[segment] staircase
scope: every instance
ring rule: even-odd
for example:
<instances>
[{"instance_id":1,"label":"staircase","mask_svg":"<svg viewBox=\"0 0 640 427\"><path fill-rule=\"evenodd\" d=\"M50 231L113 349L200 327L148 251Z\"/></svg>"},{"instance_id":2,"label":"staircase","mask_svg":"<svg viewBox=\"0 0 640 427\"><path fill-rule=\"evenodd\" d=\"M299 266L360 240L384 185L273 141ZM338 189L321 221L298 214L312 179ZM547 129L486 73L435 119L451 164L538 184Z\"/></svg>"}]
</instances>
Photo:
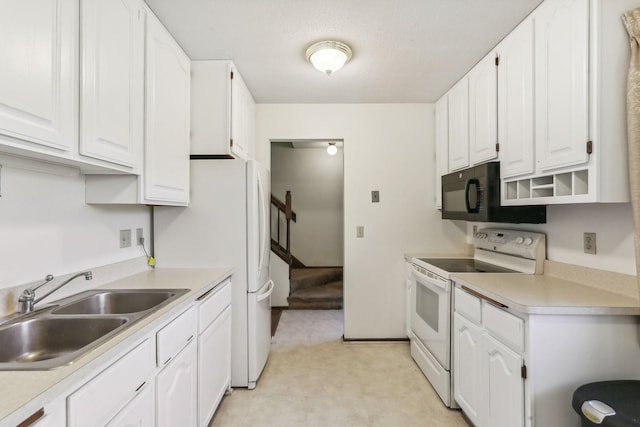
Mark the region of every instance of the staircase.
<instances>
[{"instance_id":1,"label":"staircase","mask_svg":"<svg viewBox=\"0 0 640 427\"><path fill-rule=\"evenodd\" d=\"M296 213L292 211L291 194L287 190L284 203L271 194L271 215L274 220L271 224L271 250L289 265L290 292L287 301L290 309L341 309L343 305L343 267L307 267L291 253L290 240L290 221L296 221Z\"/></svg>"},{"instance_id":2,"label":"staircase","mask_svg":"<svg viewBox=\"0 0 640 427\"><path fill-rule=\"evenodd\" d=\"M342 309L343 305L343 269L340 267L330 268L295 268L291 270L290 289L290 295L287 299L289 305L289 309Z\"/></svg>"}]
</instances>

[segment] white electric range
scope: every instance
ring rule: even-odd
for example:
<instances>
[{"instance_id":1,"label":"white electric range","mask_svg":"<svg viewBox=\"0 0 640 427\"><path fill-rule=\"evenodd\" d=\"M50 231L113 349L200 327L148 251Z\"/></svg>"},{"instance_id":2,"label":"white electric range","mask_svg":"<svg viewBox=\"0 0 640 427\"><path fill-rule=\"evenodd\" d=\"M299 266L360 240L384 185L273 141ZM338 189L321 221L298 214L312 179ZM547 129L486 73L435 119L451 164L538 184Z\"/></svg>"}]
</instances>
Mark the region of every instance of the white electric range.
<instances>
[{"instance_id":1,"label":"white electric range","mask_svg":"<svg viewBox=\"0 0 640 427\"><path fill-rule=\"evenodd\" d=\"M411 355L441 398L447 407L458 407L453 397L452 356L452 348L451 335L453 308L452 287L452 276L456 274L471 273L489 273L496 274L505 273L542 274L546 252L546 240L544 234L517 230L497 229L481 229L473 237L474 253L473 257L441 258L436 257L412 259L411 280L409 287L410 295L409 336L411 343Z\"/></svg>"}]
</instances>

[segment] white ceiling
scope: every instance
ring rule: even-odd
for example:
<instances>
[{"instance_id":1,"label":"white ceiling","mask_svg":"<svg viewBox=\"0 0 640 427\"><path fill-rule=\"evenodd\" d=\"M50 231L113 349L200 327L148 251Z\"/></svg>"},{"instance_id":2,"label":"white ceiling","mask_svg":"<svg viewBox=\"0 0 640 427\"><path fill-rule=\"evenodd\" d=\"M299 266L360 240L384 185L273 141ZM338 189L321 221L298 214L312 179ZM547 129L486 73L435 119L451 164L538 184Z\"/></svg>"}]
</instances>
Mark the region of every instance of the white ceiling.
<instances>
[{"instance_id":1,"label":"white ceiling","mask_svg":"<svg viewBox=\"0 0 640 427\"><path fill-rule=\"evenodd\" d=\"M178 41L191 59L233 59L257 103L398 103L435 101L543 0L145 0ZM340 40L350 45L354 52L351 62L330 77L322 74L305 61L304 52L311 43L327 39Z\"/></svg>"}]
</instances>

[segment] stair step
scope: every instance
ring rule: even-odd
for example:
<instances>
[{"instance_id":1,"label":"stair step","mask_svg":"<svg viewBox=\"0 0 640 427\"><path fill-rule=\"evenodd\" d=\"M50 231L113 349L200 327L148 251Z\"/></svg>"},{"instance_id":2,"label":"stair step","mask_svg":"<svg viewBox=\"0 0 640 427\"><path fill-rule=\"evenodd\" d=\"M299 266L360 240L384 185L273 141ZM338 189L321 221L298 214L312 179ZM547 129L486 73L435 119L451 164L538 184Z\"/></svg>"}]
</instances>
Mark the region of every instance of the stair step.
<instances>
[{"instance_id":1,"label":"stair step","mask_svg":"<svg viewBox=\"0 0 640 427\"><path fill-rule=\"evenodd\" d=\"M321 285L332 282L342 280L343 276L343 269L340 267L335 267L333 268L300 268L292 269L291 273L290 288L290 293L292 294L300 290L318 286Z\"/></svg>"},{"instance_id":2,"label":"stair step","mask_svg":"<svg viewBox=\"0 0 640 427\"><path fill-rule=\"evenodd\" d=\"M341 309L343 306L343 282L340 280L321 285L299 290L291 294L288 298L289 309Z\"/></svg>"}]
</instances>

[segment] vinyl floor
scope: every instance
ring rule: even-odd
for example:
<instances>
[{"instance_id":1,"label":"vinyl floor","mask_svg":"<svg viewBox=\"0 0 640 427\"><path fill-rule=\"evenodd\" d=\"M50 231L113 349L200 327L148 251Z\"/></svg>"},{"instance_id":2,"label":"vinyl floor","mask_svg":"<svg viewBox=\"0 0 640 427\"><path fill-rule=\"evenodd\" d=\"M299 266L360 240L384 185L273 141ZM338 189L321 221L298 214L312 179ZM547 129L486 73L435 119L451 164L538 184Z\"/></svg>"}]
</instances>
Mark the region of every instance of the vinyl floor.
<instances>
[{"instance_id":1,"label":"vinyl floor","mask_svg":"<svg viewBox=\"0 0 640 427\"><path fill-rule=\"evenodd\" d=\"M272 353L255 390L234 389L231 395L225 396L210 426L266 427L275 426L285 427L364 426L389 426L468 427L458 410L447 410L411 358L408 342L343 342L343 310L284 310L273 340Z\"/></svg>"}]
</instances>

